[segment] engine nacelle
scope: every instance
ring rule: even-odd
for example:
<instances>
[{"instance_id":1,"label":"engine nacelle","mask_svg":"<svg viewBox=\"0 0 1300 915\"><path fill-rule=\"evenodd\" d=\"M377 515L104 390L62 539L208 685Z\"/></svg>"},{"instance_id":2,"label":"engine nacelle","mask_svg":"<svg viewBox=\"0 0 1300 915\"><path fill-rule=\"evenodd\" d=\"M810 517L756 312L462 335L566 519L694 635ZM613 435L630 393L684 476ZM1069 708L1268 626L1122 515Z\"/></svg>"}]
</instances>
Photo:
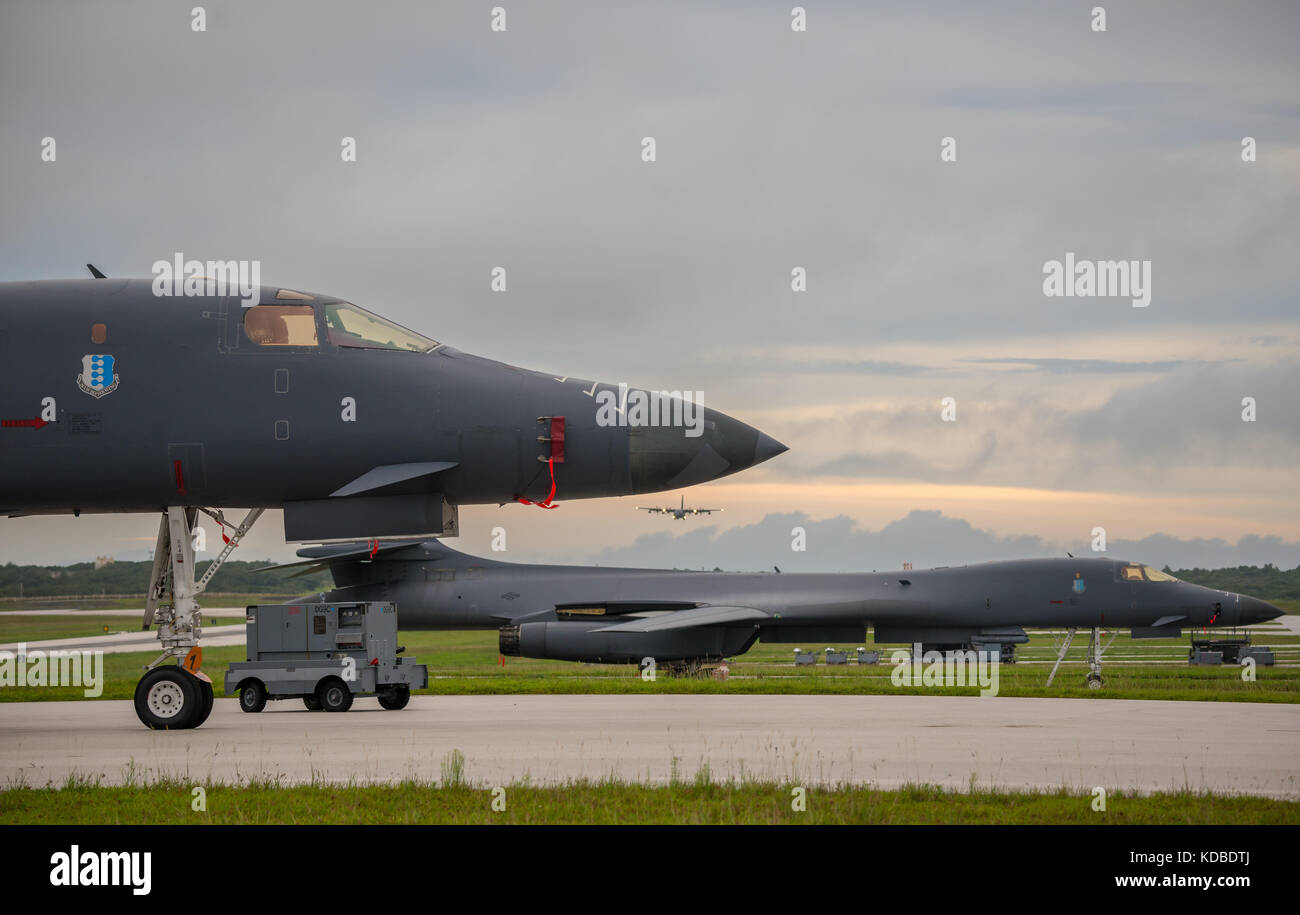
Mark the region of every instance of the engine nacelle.
<instances>
[{"instance_id":1,"label":"engine nacelle","mask_svg":"<svg viewBox=\"0 0 1300 915\"><path fill-rule=\"evenodd\" d=\"M719 659L740 654L748 650L757 638L757 629L748 627L703 627L647 633L601 632L591 622L532 622L500 628L499 647L501 655L594 663L638 664L648 656L658 662L701 659ZM607 619L600 626L611 625Z\"/></svg>"}]
</instances>

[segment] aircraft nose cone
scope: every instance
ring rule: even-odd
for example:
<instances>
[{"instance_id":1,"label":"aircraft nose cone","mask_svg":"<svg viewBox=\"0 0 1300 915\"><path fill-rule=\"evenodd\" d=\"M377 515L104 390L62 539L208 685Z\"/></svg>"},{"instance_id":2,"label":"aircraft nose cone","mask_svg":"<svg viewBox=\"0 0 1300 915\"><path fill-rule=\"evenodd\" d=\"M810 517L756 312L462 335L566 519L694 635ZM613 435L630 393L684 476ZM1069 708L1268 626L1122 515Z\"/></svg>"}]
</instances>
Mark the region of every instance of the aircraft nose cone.
<instances>
[{"instance_id":1,"label":"aircraft nose cone","mask_svg":"<svg viewBox=\"0 0 1300 915\"><path fill-rule=\"evenodd\" d=\"M651 492L693 485L731 474L767 460L787 450L786 446L756 429L723 413L706 408L697 435L689 435L686 428L666 426L630 429L629 444L630 467L634 492Z\"/></svg>"},{"instance_id":2,"label":"aircraft nose cone","mask_svg":"<svg viewBox=\"0 0 1300 915\"><path fill-rule=\"evenodd\" d=\"M764 433L759 432L754 454L753 464L759 464L788 451L788 447Z\"/></svg>"},{"instance_id":3,"label":"aircraft nose cone","mask_svg":"<svg viewBox=\"0 0 1300 915\"><path fill-rule=\"evenodd\" d=\"M1240 599L1240 615L1242 624L1258 623L1273 620L1283 615L1284 611L1274 605L1262 600L1242 595Z\"/></svg>"}]
</instances>

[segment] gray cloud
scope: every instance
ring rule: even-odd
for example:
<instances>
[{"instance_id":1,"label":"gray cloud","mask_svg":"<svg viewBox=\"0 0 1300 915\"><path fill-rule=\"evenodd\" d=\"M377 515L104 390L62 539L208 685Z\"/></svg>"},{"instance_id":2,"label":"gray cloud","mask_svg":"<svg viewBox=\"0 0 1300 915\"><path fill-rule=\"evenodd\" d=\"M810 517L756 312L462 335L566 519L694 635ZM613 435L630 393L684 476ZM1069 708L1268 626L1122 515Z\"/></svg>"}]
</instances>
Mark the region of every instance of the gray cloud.
<instances>
[{"instance_id":1,"label":"gray cloud","mask_svg":"<svg viewBox=\"0 0 1300 915\"><path fill-rule=\"evenodd\" d=\"M38 2L7 3L0 72L5 218L0 277L65 276L93 258L134 274L170 251L259 256L279 282L339 291L458 345L536 359L533 348L495 338L502 323L566 360L593 342L688 346L707 358L718 341L940 339L1132 326L1128 303L1042 299L1040 264L1067 251L1155 260L1154 323L1293 315L1300 179L1279 165L1300 136L1283 84L1294 84L1298 68L1288 42L1300 13L1282 4L1245 16L1209 5L1155 4L1118 18L1104 39L1087 31L1084 15L995 4L919 11L911 5L826 4L814 11L810 33L794 39L784 11L736 4L688 4L666 10L574 3L512 10L508 34L492 36L485 11L445 5L337 6L311 13L294 6L230 3L210 11L207 35L189 33L187 11L159 2L74 5L59 19ZM1247 129L1268 138L1248 180L1234 146ZM486 271L501 262L512 269L512 294L492 296ZM40 135L60 138L60 163L47 167L34 155ZM339 137L357 136L362 159L350 170L337 161ZM799 262L811 271L808 294L789 293L789 268ZM648 167L636 158L643 134L660 140L660 160ZM938 138L958 138L959 164L938 163ZM582 326L583 346L565 340L572 326Z\"/></svg>"},{"instance_id":2,"label":"gray cloud","mask_svg":"<svg viewBox=\"0 0 1300 915\"><path fill-rule=\"evenodd\" d=\"M1166 373L1190 366L1206 364L1203 360L1172 360L1148 362L1093 359L1002 357L965 360L972 363L1022 366L1022 371L1042 371L1054 374L1156 373Z\"/></svg>"},{"instance_id":3,"label":"gray cloud","mask_svg":"<svg viewBox=\"0 0 1300 915\"><path fill-rule=\"evenodd\" d=\"M1289 542L1274 536L1245 535L1235 543L1218 538L1195 538L1183 539L1167 534L1154 534L1135 540L1120 539L1108 543L1108 555L1137 560L1160 567L1183 568L1218 568L1271 563L1282 568L1293 568L1300 565L1300 542ZM1077 555L1083 554L1090 546L1085 542L1076 542L1072 551Z\"/></svg>"},{"instance_id":4,"label":"gray cloud","mask_svg":"<svg viewBox=\"0 0 1300 915\"><path fill-rule=\"evenodd\" d=\"M784 571L851 571L900 568L905 561L919 568L1005 559L1091 554L1089 542L1057 544L1032 535L1000 536L938 511L916 510L876 531L864 530L845 515L817 521L800 512L769 514L758 523L723 530L713 525L677 535L664 532L642 535L630 546L604 549L594 557L600 565L753 570L778 566ZM1211 568L1271 562L1287 569L1300 565L1300 544L1274 537L1244 536L1235 544L1219 539L1182 539L1168 534L1155 534L1138 540L1112 540L1105 555L1177 568L1200 567ZM790 549L796 526L806 530L806 552Z\"/></svg>"},{"instance_id":5,"label":"gray cloud","mask_svg":"<svg viewBox=\"0 0 1300 915\"><path fill-rule=\"evenodd\" d=\"M726 368L738 371L759 372L764 374L831 375L843 374L856 375L910 377L941 370L922 364L882 360L825 359L821 358L803 359L793 359L778 356L761 360L739 359L726 362Z\"/></svg>"},{"instance_id":6,"label":"gray cloud","mask_svg":"<svg viewBox=\"0 0 1300 915\"><path fill-rule=\"evenodd\" d=\"M886 477L932 481L965 481L978 478L981 470L989 463L997 447L997 438L995 432L987 431L981 435L974 451L964 456L957 455L955 463L944 465L933 460L927 452L893 450L861 454L849 454L815 466L809 471L812 475Z\"/></svg>"},{"instance_id":7,"label":"gray cloud","mask_svg":"<svg viewBox=\"0 0 1300 915\"><path fill-rule=\"evenodd\" d=\"M1243 359L1223 362L1192 360L1156 372L1126 371L1124 363L1094 371L1088 359L1077 374L1109 376L1155 374L1153 378L1125 379L1100 403L1069 403L1068 390L1043 393L1035 378L1076 374L1053 366L1035 371L1004 373L999 377L949 375L936 385L928 375L916 383L929 386L929 397L917 397L915 386L885 404L865 409L849 403L841 416L794 421L782 432L789 441L804 442L804 453L793 455L791 473L816 476L883 477L911 480L1071 489L1139 489L1164 492L1223 493L1213 476L1229 470L1295 471L1300 435L1300 361L1257 363ZM940 422L940 395L956 396L957 422ZM1256 421L1243 423L1243 398L1256 398ZM1277 495L1290 499L1294 490Z\"/></svg>"},{"instance_id":8,"label":"gray cloud","mask_svg":"<svg viewBox=\"0 0 1300 915\"><path fill-rule=\"evenodd\" d=\"M1202 468L1238 466L1295 469L1300 437L1300 363L1293 362L1272 366L1240 365L1198 368L1165 376L1135 390L1117 393L1102 406L1062 417L1054 426L1075 445L1069 464L1062 468L1062 477L1079 476L1095 479L1123 474L1125 467L1137 479L1157 478L1174 468L1190 465ZM1242 422L1243 398L1255 397L1258 412L1256 422Z\"/></svg>"}]
</instances>

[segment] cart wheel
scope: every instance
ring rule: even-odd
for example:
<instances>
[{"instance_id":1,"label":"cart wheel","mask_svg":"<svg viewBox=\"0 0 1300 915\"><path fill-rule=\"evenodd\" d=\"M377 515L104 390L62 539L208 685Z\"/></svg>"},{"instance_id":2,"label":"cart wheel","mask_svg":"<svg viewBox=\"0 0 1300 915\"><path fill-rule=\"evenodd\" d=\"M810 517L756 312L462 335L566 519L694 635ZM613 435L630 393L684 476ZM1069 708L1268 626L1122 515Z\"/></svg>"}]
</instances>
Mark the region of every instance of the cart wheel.
<instances>
[{"instance_id":1,"label":"cart wheel","mask_svg":"<svg viewBox=\"0 0 1300 915\"><path fill-rule=\"evenodd\" d=\"M410 695L409 687L405 685L399 685L378 694L379 703L385 710L399 710L403 708L409 703Z\"/></svg>"},{"instance_id":2,"label":"cart wheel","mask_svg":"<svg viewBox=\"0 0 1300 915\"><path fill-rule=\"evenodd\" d=\"M243 712L252 713L261 712L265 707L268 696L264 685L258 680L250 680L241 686L239 693L240 707Z\"/></svg>"},{"instance_id":3,"label":"cart wheel","mask_svg":"<svg viewBox=\"0 0 1300 915\"><path fill-rule=\"evenodd\" d=\"M201 702L198 680L177 666L158 667L148 673L138 682L134 697L135 709L140 720L149 728L172 730L191 728L200 720Z\"/></svg>"},{"instance_id":4,"label":"cart wheel","mask_svg":"<svg viewBox=\"0 0 1300 915\"><path fill-rule=\"evenodd\" d=\"M314 695L308 695L302 697L304 705L308 710L315 711L321 710L322 707L318 696Z\"/></svg>"},{"instance_id":5,"label":"cart wheel","mask_svg":"<svg viewBox=\"0 0 1300 915\"><path fill-rule=\"evenodd\" d=\"M353 694L345 683L337 678L328 678L321 683L317 691L317 699L324 710L328 712L344 712L349 710L353 703Z\"/></svg>"}]
</instances>

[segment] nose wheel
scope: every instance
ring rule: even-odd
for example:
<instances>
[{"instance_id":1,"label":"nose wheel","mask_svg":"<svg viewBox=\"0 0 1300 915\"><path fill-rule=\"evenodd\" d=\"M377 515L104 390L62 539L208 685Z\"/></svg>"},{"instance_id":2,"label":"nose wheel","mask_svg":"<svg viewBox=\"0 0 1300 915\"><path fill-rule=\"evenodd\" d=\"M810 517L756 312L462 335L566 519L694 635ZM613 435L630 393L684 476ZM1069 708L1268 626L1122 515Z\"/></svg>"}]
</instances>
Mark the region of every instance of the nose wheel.
<instances>
[{"instance_id":1,"label":"nose wheel","mask_svg":"<svg viewBox=\"0 0 1300 915\"><path fill-rule=\"evenodd\" d=\"M213 707L214 695L211 683L177 665L167 665L150 670L138 683L134 697L135 710L142 723L154 730L181 730L199 726L207 719Z\"/></svg>"}]
</instances>

